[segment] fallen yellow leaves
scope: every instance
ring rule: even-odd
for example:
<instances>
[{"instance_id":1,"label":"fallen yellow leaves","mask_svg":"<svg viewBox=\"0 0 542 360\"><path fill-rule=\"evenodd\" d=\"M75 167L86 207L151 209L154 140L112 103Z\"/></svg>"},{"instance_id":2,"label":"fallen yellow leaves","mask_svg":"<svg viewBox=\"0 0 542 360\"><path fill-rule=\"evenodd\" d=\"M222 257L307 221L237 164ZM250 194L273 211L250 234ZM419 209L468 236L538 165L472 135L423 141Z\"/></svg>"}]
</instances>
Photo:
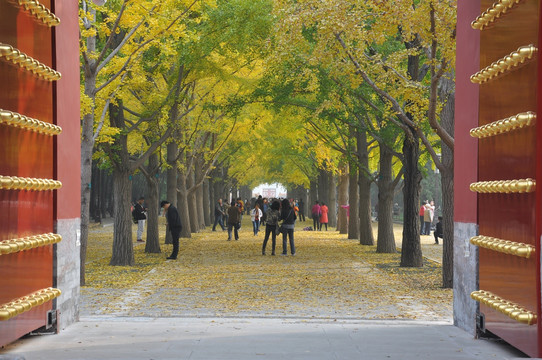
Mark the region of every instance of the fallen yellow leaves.
<instances>
[{"instance_id":1,"label":"fallen yellow leaves","mask_svg":"<svg viewBox=\"0 0 542 360\"><path fill-rule=\"evenodd\" d=\"M179 259L175 261L164 261L172 245L162 245L164 254L144 254L144 245L135 246L136 267L113 267L107 265L111 254L112 231L91 231L87 268L87 287L83 289L83 311L92 314L114 314L126 316L270 316L359 318L450 319L452 312L451 305L452 291L440 288L441 274L440 264L427 260L423 268L398 268L400 254L376 254L376 247L361 246L358 241L350 240L334 231L322 232L295 231L297 256L270 256L270 242L268 243L267 256L260 255L265 228L257 237L252 234L251 224L245 218L239 241L226 241L228 233L206 231L196 234L190 239L181 239ZM282 253L282 238L278 237L277 254Z\"/></svg>"}]
</instances>

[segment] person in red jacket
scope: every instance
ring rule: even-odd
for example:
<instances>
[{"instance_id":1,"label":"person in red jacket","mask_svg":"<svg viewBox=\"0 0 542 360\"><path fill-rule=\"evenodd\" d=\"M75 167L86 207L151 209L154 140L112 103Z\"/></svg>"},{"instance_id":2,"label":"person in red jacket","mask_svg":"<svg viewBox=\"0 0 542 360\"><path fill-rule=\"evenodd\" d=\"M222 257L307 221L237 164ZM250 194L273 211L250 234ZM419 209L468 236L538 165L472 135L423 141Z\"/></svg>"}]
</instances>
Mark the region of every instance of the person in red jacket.
<instances>
[{"instance_id":1,"label":"person in red jacket","mask_svg":"<svg viewBox=\"0 0 542 360\"><path fill-rule=\"evenodd\" d=\"M320 222L320 226L319 230L322 230L322 225L325 225L326 232L328 229L328 214L329 210L325 203L322 203L321 210Z\"/></svg>"},{"instance_id":2,"label":"person in red jacket","mask_svg":"<svg viewBox=\"0 0 542 360\"><path fill-rule=\"evenodd\" d=\"M421 206L419 211L420 223L420 235L425 235L424 217L426 201L424 201Z\"/></svg>"},{"instance_id":3,"label":"person in red jacket","mask_svg":"<svg viewBox=\"0 0 542 360\"><path fill-rule=\"evenodd\" d=\"M313 220L314 229L315 231L320 229L320 224L321 208L318 201L315 201L315 206L314 204L311 210L311 213Z\"/></svg>"}]
</instances>

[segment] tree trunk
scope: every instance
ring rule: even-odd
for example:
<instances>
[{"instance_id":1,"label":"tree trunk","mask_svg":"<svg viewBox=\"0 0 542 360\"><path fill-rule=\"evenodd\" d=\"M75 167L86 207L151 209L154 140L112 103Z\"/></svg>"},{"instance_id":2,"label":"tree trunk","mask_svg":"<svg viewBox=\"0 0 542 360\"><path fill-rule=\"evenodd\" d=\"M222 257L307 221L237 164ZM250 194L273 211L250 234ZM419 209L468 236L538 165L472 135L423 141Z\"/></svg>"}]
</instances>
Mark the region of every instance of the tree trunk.
<instances>
[{"instance_id":1,"label":"tree trunk","mask_svg":"<svg viewBox=\"0 0 542 360\"><path fill-rule=\"evenodd\" d=\"M358 201L359 197L359 191L357 170L356 170L351 166L349 170L349 210L348 235L348 239L360 239L359 230L359 205Z\"/></svg>"},{"instance_id":2,"label":"tree trunk","mask_svg":"<svg viewBox=\"0 0 542 360\"><path fill-rule=\"evenodd\" d=\"M212 224L211 210L212 206L210 200L211 199L210 192L209 180L206 178L203 183L203 210L204 222L205 226L211 226Z\"/></svg>"},{"instance_id":3,"label":"tree trunk","mask_svg":"<svg viewBox=\"0 0 542 360\"><path fill-rule=\"evenodd\" d=\"M80 264L81 268L80 273L80 285L85 286L85 272L86 256L88 240L88 228L90 217L90 195L92 171L92 150L94 141L89 140L83 136L81 144L81 236L80 259ZM92 131L89 136L92 137Z\"/></svg>"},{"instance_id":4,"label":"tree trunk","mask_svg":"<svg viewBox=\"0 0 542 360\"><path fill-rule=\"evenodd\" d=\"M309 200L306 204L308 215L309 213L312 220L312 216L311 211L312 207L315 203L315 201L318 201L318 183L311 179L310 184L309 195L310 199ZM318 229L313 229L316 230Z\"/></svg>"},{"instance_id":5,"label":"tree trunk","mask_svg":"<svg viewBox=\"0 0 542 360\"><path fill-rule=\"evenodd\" d=\"M329 215L328 213L329 221L329 226L337 228L337 191L336 178L335 174L329 173L329 203L328 205L329 209Z\"/></svg>"},{"instance_id":6,"label":"tree trunk","mask_svg":"<svg viewBox=\"0 0 542 360\"><path fill-rule=\"evenodd\" d=\"M212 204L212 209L214 210L214 206L217 202L219 198L223 198L223 202L225 202L228 200L224 198L224 190L222 181L217 179L215 176L212 176L211 189L212 187L212 198L211 196ZM212 217L214 222L214 211L213 211L212 212L213 216Z\"/></svg>"},{"instance_id":7,"label":"tree trunk","mask_svg":"<svg viewBox=\"0 0 542 360\"><path fill-rule=\"evenodd\" d=\"M109 177L109 173L108 175L106 171L100 171L100 180L99 178L100 184L100 214L102 219L106 217L107 207L107 201L111 196L112 198L112 193L110 196L110 190L111 192L110 186L108 181Z\"/></svg>"},{"instance_id":8,"label":"tree trunk","mask_svg":"<svg viewBox=\"0 0 542 360\"><path fill-rule=\"evenodd\" d=\"M377 249L377 253L396 253L396 248L393 229L393 204L394 190L392 170L392 165L393 155L389 149L385 146L380 146L380 151L379 166L380 170L377 184L378 186L378 228Z\"/></svg>"},{"instance_id":9,"label":"tree trunk","mask_svg":"<svg viewBox=\"0 0 542 360\"><path fill-rule=\"evenodd\" d=\"M158 161L158 153L152 153L149 158L148 169L146 178L147 184L147 195L146 199L147 211L147 232L145 248L145 253L161 253L159 239L158 219L159 213L158 182L158 176L157 178L159 168Z\"/></svg>"},{"instance_id":10,"label":"tree trunk","mask_svg":"<svg viewBox=\"0 0 542 360\"><path fill-rule=\"evenodd\" d=\"M113 169L113 192L114 232L112 256L110 261L110 265L131 266L135 263L133 250L132 235L132 225L131 206L132 186L131 177L134 169L130 169L127 135L124 131L125 127L122 107L122 103L120 100L117 105L109 104L109 112L110 126L121 130L110 150L110 157L112 161Z\"/></svg>"},{"instance_id":11,"label":"tree trunk","mask_svg":"<svg viewBox=\"0 0 542 360\"><path fill-rule=\"evenodd\" d=\"M423 259L421 250L420 237L419 205L420 191L420 184L422 177L418 165L420 151L419 146L419 141L414 131L411 131L414 141L406 135L403 145L404 167L404 185L403 189L404 205L404 213L403 234L401 254L401 266L406 267L419 267L423 266Z\"/></svg>"},{"instance_id":12,"label":"tree trunk","mask_svg":"<svg viewBox=\"0 0 542 360\"><path fill-rule=\"evenodd\" d=\"M97 166L93 163L92 169L91 182L90 204L89 207L89 218L92 218L94 222L100 222L99 205L99 182L98 180L100 175Z\"/></svg>"},{"instance_id":13,"label":"tree trunk","mask_svg":"<svg viewBox=\"0 0 542 360\"><path fill-rule=\"evenodd\" d=\"M177 193L176 189L177 185L177 162L178 148L176 143L173 141L167 144L167 162L169 166L167 170L167 199L173 206L177 207Z\"/></svg>"},{"instance_id":14,"label":"tree trunk","mask_svg":"<svg viewBox=\"0 0 542 360\"><path fill-rule=\"evenodd\" d=\"M195 181L194 175L194 171L190 171L187 177L186 186L189 191L187 191L187 198L188 212L191 231L193 233L197 233L200 229L198 219L198 213L196 195L196 188L194 187Z\"/></svg>"},{"instance_id":15,"label":"tree trunk","mask_svg":"<svg viewBox=\"0 0 542 360\"><path fill-rule=\"evenodd\" d=\"M329 176L327 170L323 169L319 169L317 194L320 205L324 204L324 203L329 206L329 188L328 190L329 182L328 178Z\"/></svg>"},{"instance_id":16,"label":"tree trunk","mask_svg":"<svg viewBox=\"0 0 542 360\"><path fill-rule=\"evenodd\" d=\"M342 234L348 234L348 224L347 209L341 207L348 204L348 169L347 165L342 167L339 177L338 186L338 231Z\"/></svg>"},{"instance_id":17,"label":"tree trunk","mask_svg":"<svg viewBox=\"0 0 542 360\"><path fill-rule=\"evenodd\" d=\"M367 135L366 131L360 130L357 135L357 147L359 159L358 183L359 185L359 218L360 244L374 246L374 236L372 228L370 191L371 181L368 172L369 167L368 156L368 150Z\"/></svg>"},{"instance_id":18,"label":"tree trunk","mask_svg":"<svg viewBox=\"0 0 542 360\"><path fill-rule=\"evenodd\" d=\"M454 205L454 187L453 182L454 178L453 173L453 166L452 169L442 172L441 180L442 184L443 214L443 237L442 241L443 247L442 270L443 284L444 288L453 288L453 267L454 223L453 219ZM442 146L444 151L445 144L443 144ZM451 160L453 162L453 156Z\"/></svg>"},{"instance_id":19,"label":"tree trunk","mask_svg":"<svg viewBox=\"0 0 542 360\"><path fill-rule=\"evenodd\" d=\"M95 65L95 60L90 59L86 69L83 71L84 75L84 83L85 95L89 96L92 101L93 105L89 113L83 115L81 130L81 236L80 240L81 244L80 249L80 285L85 286L85 272L86 256L88 240L88 228L90 216L90 195L92 172L92 156L95 142L94 137L94 120L95 100L96 78L96 73L90 70ZM96 37L89 37L87 41L87 48L90 53L96 50Z\"/></svg>"},{"instance_id":20,"label":"tree trunk","mask_svg":"<svg viewBox=\"0 0 542 360\"><path fill-rule=\"evenodd\" d=\"M189 216L188 199L186 185L186 177L184 173L180 169L177 178L177 187L178 191L177 196L177 207L181 220L182 226L181 237L187 238L191 238L191 229Z\"/></svg>"},{"instance_id":21,"label":"tree trunk","mask_svg":"<svg viewBox=\"0 0 542 360\"><path fill-rule=\"evenodd\" d=\"M116 166L113 171L114 197L114 228L112 257L109 265L131 266L135 264L132 239L132 219L130 210L131 206L130 200L131 196L131 186L130 173L128 169L124 168L118 169Z\"/></svg>"},{"instance_id":22,"label":"tree trunk","mask_svg":"<svg viewBox=\"0 0 542 360\"><path fill-rule=\"evenodd\" d=\"M178 147L176 141L172 141L167 144L167 162L168 166L166 174L166 200L170 202L173 206L177 207L177 172L178 174L177 165ZM168 227L166 227L166 231L165 244L172 244L172 237Z\"/></svg>"},{"instance_id":23,"label":"tree trunk","mask_svg":"<svg viewBox=\"0 0 542 360\"><path fill-rule=\"evenodd\" d=\"M442 142L442 163L444 168L441 172L441 180L443 207L443 242L443 257L442 261L443 279L443 288L453 288L453 267L454 231L454 156L453 148L451 149ZM448 133L454 135L455 101L455 90L453 90L454 84L451 80L446 79L443 88L447 88L449 95L444 108L441 114L441 124Z\"/></svg>"},{"instance_id":24,"label":"tree trunk","mask_svg":"<svg viewBox=\"0 0 542 360\"><path fill-rule=\"evenodd\" d=\"M203 184L201 184L196 187L195 196L196 194L196 204L198 220L199 228L201 230L205 229L205 220L204 211L203 190Z\"/></svg>"},{"instance_id":25,"label":"tree trunk","mask_svg":"<svg viewBox=\"0 0 542 360\"><path fill-rule=\"evenodd\" d=\"M308 217L309 208L310 204L310 198L309 200L307 189L304 187L302 187L302 192L301 197L303 201L303 214L305 218Z\"/></svg>"}]
</instances>

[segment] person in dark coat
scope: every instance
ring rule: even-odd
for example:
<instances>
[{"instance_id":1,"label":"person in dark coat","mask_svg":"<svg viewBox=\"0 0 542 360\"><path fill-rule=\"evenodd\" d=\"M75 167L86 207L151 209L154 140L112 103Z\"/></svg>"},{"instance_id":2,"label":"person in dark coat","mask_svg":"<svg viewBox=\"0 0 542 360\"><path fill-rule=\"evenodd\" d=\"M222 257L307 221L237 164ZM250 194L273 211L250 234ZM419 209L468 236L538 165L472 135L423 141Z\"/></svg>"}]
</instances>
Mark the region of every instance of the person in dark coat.
<instances>
[{"instance_id":1,"label":"person in dark coat","mask_svg":"<svg viewBox=\"0 0 542 360\"><path fill-rule=\"evenodd\" d=\"M278 223L278 219L280 215L280 203L278 200L274 200L270 208L267 212L267 216L266 229L265 236L262 248L262 255L265 255L266 247L270 234L272 238L272 251L271 255L275 255L276 241Z\"/></svg>"},{"instance_id":2,"label":"person in dark coat","mask_svg":"<svg viewBox=\"0 0 542 360\"><path fill-rule=\"evenodd\" d=\"M442 218L442 216L438 216L438 221L436 225L436 228L434 232L435 244L439 245L439 237L442 238L443 238Z\"/></svg>"},{"instance_id":3,"label":"person in dark coat","mask_svg":"<svg viewBox=\"0 0 542 360\"><path fill-rule=\"evenodd\" d=\"M232 229L234 230L234 234L235 240L239 240L238 229L239 231L240 226L242 209L240 205L233 200L231 206L228 210L227 215L228 213L228 240L232 240Z\"/></svg>"},{"instance_id":4,"label":"person in dark coat","mask_svg":"<svg viewBox=\"0 0 542 360\"><path fill-rule=\"evenodd\" d=\"M170 256L166 258L175 260L177 258L179 250L179 239L182 228L181 220L178 212L176 208L167 201L163 200L160 205L166 212L166 217L172 237L173 246L173 250Z\"/></svg>"},{"instance_id":5,"label":"person in dark coat","mask_svg":"<svg viewBox=\"0 0 542 360\"><path fill-rule=\"evenodd\" d=\"M282 232L283 240L283 251L281 255L287 255L287 239L289 239L291 255L295 255L296 251L294 241L294 232L295 222L297 218L295 212L291 206L289 199L283 199L281 205L282 203L281 211L279 216L279 220L282 220L283 234Z\"/></svg>"},{"instance_id":6,"label":"person in dark coat","mask_svg":"<svg viewBox=\"0 0 542 360\"><path fill-rule=\"evenodd\" d=\"M299 199L297 203L297 204L299 211L299 217L300 221L304 222L305 221L305 217L304 213L305 211L304 207L304 203L302 199Z\"/></svg>"}]
</instances>

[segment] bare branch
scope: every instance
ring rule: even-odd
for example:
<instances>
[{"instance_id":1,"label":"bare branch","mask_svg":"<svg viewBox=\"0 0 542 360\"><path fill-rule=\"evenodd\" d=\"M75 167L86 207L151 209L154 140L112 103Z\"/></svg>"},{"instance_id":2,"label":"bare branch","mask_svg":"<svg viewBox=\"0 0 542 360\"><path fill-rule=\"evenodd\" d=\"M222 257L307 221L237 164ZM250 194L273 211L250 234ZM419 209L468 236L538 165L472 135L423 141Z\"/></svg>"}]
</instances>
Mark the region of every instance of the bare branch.
<instances>
[{"instance_id":1,"label":"bare branch","mask_svg":"<svg viewBox=\"0 0 542 360\"><path fill-rule=\"evenodd\" d=\"M106 102L102 111L102 112L99 123L93 135L93 141L96 141L97 137L98 137L101 130L103 126L109 105L111 101L112 97L109 97Z\"/></svg>"},{"instance_id":2,"label":"bare branch","mask_svg":"<svg viewBox=\"0 0 542 360\"><path fill-rule=\"evenodd\" d=\"M116 33L117 28L123 15L124 11L129 0L124 0L124 1L118 14L109 36L100 54L97 59L96 63L101 63L104 57L106 52L109 48L112 43L114 37ZM114 56L127 40L126 37L121 44L112 52L113 56ZM136 26L133 32L132 32L127 36L129 37L135 32L141 23ZM100 64L97 69L98 72L105 64ZM109 59L106 63L110 60Z\"/></svg>"}]
</instances>

